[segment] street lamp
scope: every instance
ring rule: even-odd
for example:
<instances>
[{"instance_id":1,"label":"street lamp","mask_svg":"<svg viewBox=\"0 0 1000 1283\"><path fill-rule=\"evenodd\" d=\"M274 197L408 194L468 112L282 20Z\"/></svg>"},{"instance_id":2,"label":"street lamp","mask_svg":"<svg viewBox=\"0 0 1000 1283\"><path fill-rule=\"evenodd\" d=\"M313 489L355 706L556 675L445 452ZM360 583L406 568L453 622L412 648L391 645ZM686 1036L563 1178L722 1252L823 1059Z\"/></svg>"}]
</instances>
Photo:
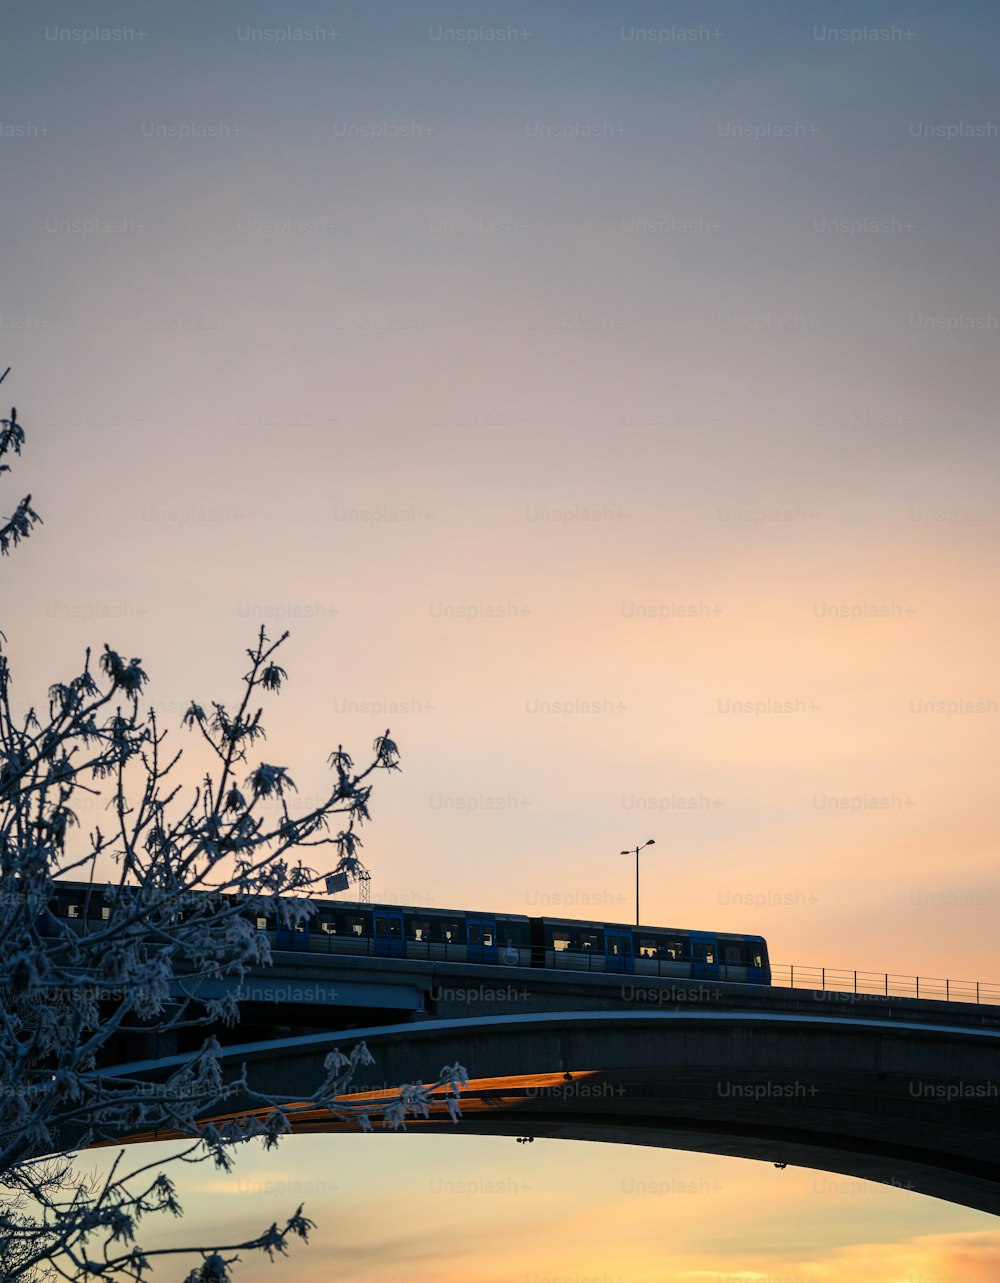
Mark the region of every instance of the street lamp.
<instances>
[{"instance_id":1,"label":"street lamp","mask_svg":"<svg viewBox=\"0 0 1000 1283\"><path fill-rule=\"evenodd\" d=\"M636 858L636 925L639 926L639 851L650 845L655 844L653 839L649 839L646 843L641 846L637 846L634 850ZM622 850L621 854L632 854L632 849Z\"/></svg>"}]
</instances>

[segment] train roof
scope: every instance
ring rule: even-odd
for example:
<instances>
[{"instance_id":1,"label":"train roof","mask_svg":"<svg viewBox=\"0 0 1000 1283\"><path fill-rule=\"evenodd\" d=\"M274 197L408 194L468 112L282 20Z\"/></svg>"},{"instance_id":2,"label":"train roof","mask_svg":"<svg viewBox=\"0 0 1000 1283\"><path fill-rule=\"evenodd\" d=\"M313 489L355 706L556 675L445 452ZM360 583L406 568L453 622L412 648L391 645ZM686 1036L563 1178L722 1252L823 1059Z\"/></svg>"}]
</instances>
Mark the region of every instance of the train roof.
<instances>
[{"instance_id":1,"label":"train roof","mask_svg":"<svg viewBox=\"0 0 1000 1283\"><path fill-rule=\"evenodd\" d=\"M618 930L687 935L700 934L712 936L718 939L746 939L763 941L764 937L757 934L713 931L648 924L617 923L602 919L584 919L508 913L491 910L462 909L386 902L362 903L317 895L309 898L319 907L358 911L385 910L395 912L423 913L459 917L483 918L496 921L514 921L526 923L535 918L551 925L601 928L609 926ZM91 889L99 895L105 885L97 880L93 883L71 880L54 879L54 888L80 892Z\"/></svg>"},{"instance_id":2,"label":"train roof","mask_svg":"<svg viewBox=\"0 0 1000 1283\"><path fill-rule=\"evenodd\" d=\"M529 922L529 915L500 912L491 910L453 909L431 906L382 903L363 903L321 899L317 899L316 903L324 907L341 907L365 910L385 909L390 911L418 913L439 914L462 917L482 918L494 920Z\"/></svg>"},{"instance_id":3,"label":"train roof","mask_svg":"<svg viewBox=\"0 0 1000 1283\"><path fill-rule=\"evenodd\" d=\"M627 931L685 935L697 934L710 936L719 939L739 939L764 940L762 936L755 934L727 932L694 928L677 928L666 926L649 924L617 923L607 920L585 920L544 916L540 920L551 925L606 927Z\"/></svg>"}]
</instances>

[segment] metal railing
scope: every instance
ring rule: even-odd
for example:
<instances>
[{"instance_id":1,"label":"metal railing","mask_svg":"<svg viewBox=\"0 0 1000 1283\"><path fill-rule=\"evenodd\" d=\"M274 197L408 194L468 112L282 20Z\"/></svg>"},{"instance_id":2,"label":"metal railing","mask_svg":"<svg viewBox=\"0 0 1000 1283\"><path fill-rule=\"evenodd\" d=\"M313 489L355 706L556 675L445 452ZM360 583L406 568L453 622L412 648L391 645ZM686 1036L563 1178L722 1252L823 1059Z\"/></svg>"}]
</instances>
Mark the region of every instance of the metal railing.
<instances>
[{"instance_id":1,"label":"metal railing","mask_svg":"<svg viewBox=\"0 0 1000 1283\"><path fill-rule=\"evenodd\" d=\"M1000 1004L1000 983L958 980L811 966L771 964L772 985L817 992L889 997L908 997L932 1000L963 1002L977 1004Z\"/></svg>"}]
</instances>

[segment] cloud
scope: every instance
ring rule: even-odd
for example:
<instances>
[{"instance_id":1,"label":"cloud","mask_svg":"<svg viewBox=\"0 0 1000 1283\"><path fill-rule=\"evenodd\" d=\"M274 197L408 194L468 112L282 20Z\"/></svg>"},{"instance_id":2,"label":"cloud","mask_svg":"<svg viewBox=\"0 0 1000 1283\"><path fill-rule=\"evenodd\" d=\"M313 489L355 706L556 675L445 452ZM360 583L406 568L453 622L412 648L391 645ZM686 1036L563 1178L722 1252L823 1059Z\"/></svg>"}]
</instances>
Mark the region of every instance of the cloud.
<instances>
[{"instance_id":1,"label":"cloud","mask_svg":"<svg viewBox=\"0 0 1000 1283\"><path fill-rule=\"evenodd\" d=\"M996 1283L1000 1276L1000 1232L977 1232L918 1236L911 1239L889 1243L860 1243L836 1249L822 1255L797 1261L784 1261L776 1272L761 1271L759 1265L742 1269L730 1264L714 1272L717 1283L840 1283L845 1279L864 1279L866 1283ZM706 1271L691 1271L685 1277L706 1277Z\"/></svg>"}]
</instances>

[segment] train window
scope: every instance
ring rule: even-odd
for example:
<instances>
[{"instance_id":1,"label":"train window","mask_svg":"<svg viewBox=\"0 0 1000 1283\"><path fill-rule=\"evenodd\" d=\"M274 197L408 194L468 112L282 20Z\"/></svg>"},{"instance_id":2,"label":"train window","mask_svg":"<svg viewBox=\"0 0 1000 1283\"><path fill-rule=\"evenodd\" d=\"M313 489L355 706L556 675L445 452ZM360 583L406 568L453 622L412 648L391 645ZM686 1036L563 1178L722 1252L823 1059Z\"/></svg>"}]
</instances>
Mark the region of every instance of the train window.
<instances>
[{"instance_id":1,"label":"train window","mask_svg":"<svg viewBox=\"0 0 1000 1283\"><path fill-rule=\"evenodd\" d=\"M483 926L483 945L486 947L492 947L494 944L494 936L493 929L488 924ZM472 943L471 934L471 927L470 930L470 943Z\"/></svg>"},{"instance_id":2,"label":"train window","mask_svg":"<svg viewBox=\"0 0 1000 1283\"><path fill-rule=\"evenodd\" d=\"M752 965L759 968L763 966L763 956L762 951L757 948L755 948L752 953Z\"/></svg>"},{"instance_id":3,"label":"train window","mask_svg":"<svg viewBox=\"0 0 1000 1283\"><path fill-rule=\"evenodd\" d=\"M74 903L70 903L66 905L66 918L75 919L79 918L79 905Z\"/></svg>"},{"instance_id":4,"label":"train window","mask_svg":"<svg viewBox=\"0 0 1000 1283\"><path fill-rule=\"evenodd\" d=\"M258 916L256 918L256 926L257 930L266 930L268 924L266 916Z\"/></svg>"},{"instance_id":5,"label":"train window","mask_svg":"<svg viewBox=\"0 0 1000 1283\"><path fill-rule=\"evenodd\" d=\"M707 964L714 964L715 960L715 946L713 942L706 942L705 949L705 960Z\"/></svg>"},{"instance_id":6,"label":"train window","mask_svg":"<svg viewBox=\"0 0 1000 1283\"><path fill-rule=\"evenodd\" d=\"M110 919L110 906L102 906L101 911L101 919L105 921Z\"/></svg>"},{"instance_id":7,"label":"train window","mask_svg":"<svg viewBox=\"0 0 1000 1283\"><path fill-rule=\"evenodd\" d=\"M331 914L330 918L325 918L320 921L320 930L332 935L347 935L362 936L367 934L364 916L339 911Z\"/></svg>"},{"instance_id":8,"label":"train window","mask_svg":"<svg viewBox=\"0 0 1000 1283\"><path fill-rule=\"evenodd\" d=\"M577 930L562 928L554 928L552 935L552 946L555 951L588 952L600 950L602 946L600 933L595 931Z\"/></svg>"},{"instance_id":9,"label":"train window","mask_svg":"<svg viewBox=\"0 0 1000 1283\"><path fill-rule=\"evenodd\" d=\"M389 928L389 935L391 939L402 939L402 923L400 919L396 917L390 917L388 922Z\"/></svg>"},{"instance_id":10,"label":"train window","mask_svg":"<svg viewBox=\"0 0 1000 1283\"><path fill-rule=\"evenodd\" d=\"M470 923L468 929L468 943L471 945L479 945L481 941L480 938L481 934L479 924L475 923Z\"/></svg>"},{"instance_id":11,"label":"train window","mask_svg":"<svg viewBox=\"0 0 1000 1283\"><path fill-rule=\"evenodd\" d=\"M741 942L724 942L721 947L722 960L726 963L732 965L745 965L747 960L746 953L746 946Z\"/></svg>"},{"instance_id":12,"label":"train window","mask_svg":"<svg viewBox=\"0 0 1000 1283\"><path fill-rule=\"evenodd\" d=\"M515 948L528 943L526 925L517 923L501 921L497 924L494 938L498 947L509 948Z\"/></svg>"},{"instance_id":13,"label":"train window","mask_svg":"<svg viewBox=\"0 0 1000 1283\"><path fill-rule=\"evenodd\" d=\"M386 937L387 933L387 925L385 917L376 914L375 920L376 936L382 938Z\"/></svg>"},{"instance_id":14,"label":"train window","mask_svg":"<svg viewBox=\"0 0 1000 1283\"><path fill-rule=\"evenodd\" d=\"M693 952L693 958L697 961L702 961L703 959L704 948L702 942L698 941L695 941L692 946Z\"/></svg>"},{"instance_id":15,"label":"train window","mask_svg":"<svg viewBox=\"0 0 1000 1283\"><path fill-rule=\"evenodd\" d=\"M435 916L427 919L411 918L407 916L405 920L406 935L415 941L426 943L461 943L465 942L464 923L454 919L447 919ZM394 931L394 936L398 937L398 931ZM478 939L473 939L472 943L478 943Z\"/></svg>"},{"instance_id":16,"label":"train window","mask_svg":"<svg viewBox=\"0 0 1000 1283\"><path fill-rule=\"evenodd\" d=\"M637 956L648 958L658 958L664 960L675 961L689 957L685 940L677 937L654 936L656 937L638 937Z\"/></svg>"}]
</instances>

